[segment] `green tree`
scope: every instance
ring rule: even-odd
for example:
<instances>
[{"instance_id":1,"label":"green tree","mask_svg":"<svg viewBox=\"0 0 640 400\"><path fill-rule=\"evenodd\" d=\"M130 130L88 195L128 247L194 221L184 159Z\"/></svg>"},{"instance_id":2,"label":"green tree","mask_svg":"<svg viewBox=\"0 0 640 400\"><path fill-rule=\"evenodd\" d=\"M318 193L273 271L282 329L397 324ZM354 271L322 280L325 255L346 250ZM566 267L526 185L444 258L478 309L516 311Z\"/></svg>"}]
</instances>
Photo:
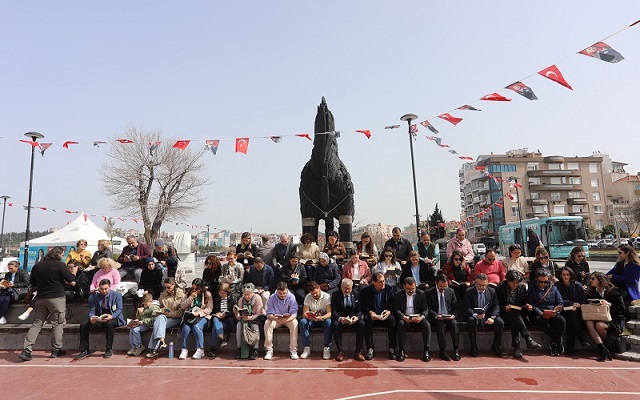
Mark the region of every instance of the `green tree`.
<instances>
[{"instance_id":1,"label":"green tree","mask_svg":"<svg viewBox=\"0 0 640 400\"><path fill-rule=\"evenodd\" d=\"M435 208L432 214L428 217L429 229L429 234L438 238L444 237L444 228L438 226L438 224L444 222L444 218L439 207L437 202Z\"/></svg>"}]
</instances>

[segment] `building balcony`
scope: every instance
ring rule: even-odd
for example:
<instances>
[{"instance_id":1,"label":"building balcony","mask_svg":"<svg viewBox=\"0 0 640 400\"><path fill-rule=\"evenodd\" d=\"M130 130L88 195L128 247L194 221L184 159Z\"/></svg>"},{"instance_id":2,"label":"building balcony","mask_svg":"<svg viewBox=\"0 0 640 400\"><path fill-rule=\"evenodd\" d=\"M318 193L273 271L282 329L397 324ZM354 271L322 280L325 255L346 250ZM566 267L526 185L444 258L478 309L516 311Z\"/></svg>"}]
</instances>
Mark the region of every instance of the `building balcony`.
<instances>
[{"instance_id":1,"label":"building balcony","mask_svg":"<svg viewBox=\"0 0 640 400\"><path fill-rule=\"evenodd\" d=\"M578 184L552 184L549 183L545 184L529 184L529 190L534 192L537 191L554 191L571 190L582 185Z\"/></svg>"},{"instance_id":2,"label":"building balcony","mask_svg":"<svg viewBox=\"0 0 640 400\"><path fill-rule=\"evenodd\" d=\"M544 157L543 162L546 163L563 163L564 161L564 156L546 156L548 157Z\"/></svg>"},{"instance_id":3,"label":"building balcony","mask_svg":"<svg viewBox=\"0 0 640 400\"><path fill-rule=\"evenodd\" d=\"M489 186L490 185L484 185L480 187L479 188L479 192L480 194L485 193L491 192L489 191L491 190Z\"/></svg>"},{"instance_id":4,"label":"building balcony","mask_svg":"<svg viewBox=\"0 0 640 400\"><path fill-rule=\"evenodd\" d=\"M569 212L569 215L572 216L580 216L586 219L590 218L590 213L588 212L583 211L581 212Z\"/></svg>"},{"instance_id":5,"label":"building balcony","mask_svg":"<svg viewBox=\"0 0 640 400\"><path fill-rule=\"evenodd\" d=\"M587 198L569 198L568 197L567 202L569 205L574 205L588 204L589 202Z\"/></svg>"},{"instance_id":6,"label":"building balcony","mask_svg":"<svg viewBox=\"0 0 640 400\"><path fill-rule=\"evenodd\" d=\"M533 171L527 171L527 176L530 177L553 176L580 176L579 171L575 170L537 170Z\"/></svg>"},{"instance_id":7,"label":"building balcony","mask_svg":"<svg viewBox=\"0 0 640 400\"><path fill-rule=\"evenodd\" d=\"M527 219L528 218L541 217L548 217L550 213L546 212L530 212L526 214Z\"/></svg>"},{"instance_id":8,"label":"building balcony","mask_svg":"<svg viewBox=\"0 0 640 400\"><path fill-rule=\"evenodd\" d=\"M526 204L527 206L538 205L546 205L548 204L548 200L546 199L528 199L526 200Z\"/></svg>"}]
</instances>

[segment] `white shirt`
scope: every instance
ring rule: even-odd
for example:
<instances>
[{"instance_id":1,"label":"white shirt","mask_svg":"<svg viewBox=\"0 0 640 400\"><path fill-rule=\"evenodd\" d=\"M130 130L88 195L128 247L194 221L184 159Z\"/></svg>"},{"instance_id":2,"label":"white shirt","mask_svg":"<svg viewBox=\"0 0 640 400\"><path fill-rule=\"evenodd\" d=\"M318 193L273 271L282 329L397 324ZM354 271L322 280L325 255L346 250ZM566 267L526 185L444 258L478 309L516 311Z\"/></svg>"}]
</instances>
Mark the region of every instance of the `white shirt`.
<instances>
[{"instance_id":1,"label":"white shirt","mask_svg":"<svg viewBox=\"0 0 640 400\"><path fill-rule=\"evenodd\" d=\"M415 292L414 294L410 296L408 295L406 296L407 298L406 310L405 315L410 315L415 313L414 308L414 302Z\"/></svg>"},{"instance_id":2,"label":"white shirt","mask_svg":"<svg viewBox=\"0 0 640 400\"><path fill-rule=\"evenodd\" d=\"M331 296L327 293L322 290L319 300L314 299L312 295L308 294L305 296L304 303L305 306L309 307L309 311L315 313L319 311L323 313L327 313L327 306L331 304Z\"/></svg>"}]
</instances>

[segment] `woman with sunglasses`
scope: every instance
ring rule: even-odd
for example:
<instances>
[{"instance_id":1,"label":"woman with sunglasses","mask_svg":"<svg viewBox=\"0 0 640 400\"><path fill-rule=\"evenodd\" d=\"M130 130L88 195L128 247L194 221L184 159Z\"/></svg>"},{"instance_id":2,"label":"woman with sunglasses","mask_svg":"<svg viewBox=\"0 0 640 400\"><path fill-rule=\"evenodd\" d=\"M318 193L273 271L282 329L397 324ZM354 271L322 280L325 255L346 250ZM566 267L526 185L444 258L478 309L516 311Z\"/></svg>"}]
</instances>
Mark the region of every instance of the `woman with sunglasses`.
<instances>
[{"instance_id":1,"label":"woman with sunglasses","mask_svg":"<svg viewBox=\"0 0 640 400\"><path fill-rule=\"evenodd\" d=\"M520 244L513 244L508 247L509 256L502 261L507 271L514 270L518 271L525 279L529 277L530 273L529 269L529 265L526 259L522 255L522 250Z\"/></svg>"},{"instance_id":2,"label":"woman with sunglasses","mask_svg":"<svg viewBox=\"0 0 640 400\"><path fill-rule=\"evenodd\" d=\"M597 345L600 355L596 360L601 362L608 360L612 360L612 335L618 336L624 331L625 325L625 307L622 292L614 286L607 276L600 272L594 272L590 278L590 286L587 293L588 299L598 299L601 304L608 304L610 307L611 322L595 321L586 321L587 329L590 335Z\"/></svg>"},{"instance_id":3,"label":"woman with sunglasses","mask_svg":"<svg viewBox=\"0 0 640 400\"><path fill-rule=\"evenodd\" d=\"M91 253L86 249L88 243L85 239L81 239L77 241L75 249L70 250L65 262L67 265L71 260L75 260L79 262L79 266L82 271L86 270L89 271L94 269L94 267L91 267L90 264L92 257Z\"/></svg>"},{"instance_id":4,"label":"woman with sunglasses","mask_svg":"<svg viewBox=\"0 0 640 400\"><path fill-rule=\"evenodd\" d=\"M146 358L155 358L159 355L159 351L166 346L164 339L166 335L166 330L180 326L182 320L183 310L180 305L185 298L185 292L179 287L178 287L174 278L168 277L163 280L163 291L160 296L159 300L161 313L156 318L153 325L153 332L150 339L148 348L152 350L146 354Z\"/></svg>"},{"instance_id":5,"label":"woman with sunglasses","mask_svg":"<svg viewBox=\"0 0 640 400\"><path fill-rule=\"evenodd\" d=\"M606 275L621 291L626 292L626 302L640 299L640 260L634 248L627 244L623 244L618 247L618 260L614 267Z\"/></svg>"},{"instance_id":6,"label":"woman with sunglasses","mask_svg":"<svg viewBox=\"0 0 640 400\"><path fill-rule=\"evenodd\" d=\"M215 255L209 255L204 262L205 266L203 270L202 278L205 282L209 289L211 293L218 293L219 280L221 272L221 263L219 257Z\"/></svg>"},{"instance_id":7,"label":"woman with sunglasses","mask_svg":"<svg viewBox=\"0 0 640 400\"><path fill-rule=\"evenodd\" d=\"M459 304L464 304L464 296L466 289L470 287L473 282L473 275L468 264L464 262L464 257L462 251L457 249L452 252L451 256L444 266L442 272L447 278L449 286L455 290L457 300ZM463 312L462 307L459 307L459 312L462 316Z\"/></svg>"},{"instance_id":8,"label":"woman with sunglasses","mask_svg":"<svg viewBox=\"0 0 640 400\"><path fill-rule=\"evenodd\" d=\"M529 302L533 307L532 311L535 323L544 333L551 337L550 351L552 356L558 356L564 352L564 348L562 344L562 338L566 325L566 321L560 313L564 307L564 302L560 293L556 286L552 284L551 277L545 268L540 268L535 273L534 282L529 287Z\"/></svg>"},{"instance_id":9,"label":"woman with sunglasses","mask_svg":"<svg viewBox=\"0 0 640 400\"><path fill-rule=\"evenodd\" d=\"M532 282L535 278L536 272L541 269L546 271L547 275L549 275L552 282L557 282L555 275L558 268L557 264L551 260L549 254L545 248L541 247L536 250L535 257L535 261L531 264L530 279Z\"/></svg>"},{"instance_id":10,"label":"woman with sunglasses","mask_svg":"<svg viewBox=\"0 0 640 400\"><path fill-rule=\"evenodd\" d=\"M586 302L586 293L582 284L578 281L575 273L570 267L566 266L559 270L559 281L556 285L563 299L565 307L561 313L566 321L567 340L565 353L572 356L575 352L575 340L577 336L580 343L583 348L589 346L584 328L580 309L580 305Z\"/></svg>"},{"instance_id":11,"label":"woman with sunglasses","mask_svg":"<svg viewBox=\"0 0 640 400\"><path fill-rule=\"evenodd\" d=\"M111 245L111 241L104 239L99 240L97 245L98 249L94 253L92 258L90 262L90 265L97 267L98 260L102 258L113 258L112 251L109 247Z\"/></svg>"},{"instance_id":12,"label":"woman with sunglasses","mask_svg":"<svg viewBox=\"0 0 640 400\"><path fill-rule=\"evenodd\" d=\"M379 272L384 274L385 278L385 284L397 289L397 281L399 276L401 272L401 266L399 262L396 261L394 249L390 247L386 247L380 255L379 261L375 267L371 271L372 275Z\"/></svg>"},{"instance_id":13,"label":"woman with sunglasses","mask_svg":"<svg viewBox=\"0 0 640 400\"><path fill-rule=\"evenodd\" d=\"M589 263L585 260L585 252L582 246L575 246L572 250L564 266L571 268L580 283L586 287L588 283L588 277L590 273Z\"/></svg>"}]
</instances>

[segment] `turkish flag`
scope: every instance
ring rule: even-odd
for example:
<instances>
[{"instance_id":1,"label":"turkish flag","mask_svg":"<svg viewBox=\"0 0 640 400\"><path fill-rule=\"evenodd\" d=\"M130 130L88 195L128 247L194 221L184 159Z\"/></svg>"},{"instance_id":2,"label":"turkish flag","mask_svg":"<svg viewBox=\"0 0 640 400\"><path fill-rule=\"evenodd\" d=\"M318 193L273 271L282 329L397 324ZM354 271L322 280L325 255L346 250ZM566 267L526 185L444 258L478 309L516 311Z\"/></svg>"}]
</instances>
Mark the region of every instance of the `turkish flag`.
<instances>
[{"instance_id":1,"label":"turkish flag","mask_svg":"<svg viewBox=\"0 0 640 400\"><path fill-rule=\"evenodd\" d=\"M117 142L124 144L128 144L135 143L132 140L128 139L116 139Z\"/></svg>"},{"instance_id":2,"label":"turkish flag","mask_svg":"<svg viewBox=\"0 0 640 400\"><path fill-rule=\"evenodd\" d=\"M460 156L459 158L462 160L468 160L473 161L473 158L469 156Z\"/></svg>"},{"instance_id":3,"label":"turkish flag","mask_svg":"<svg viewBox=\"0 0 640 400\"><path fill-rule=\"evenodd\" d=\"M478 170L485 170L486 168L486 166L476 166L475 169Z\"/></svg>"},{"instance_id":4,"label":"turkish flag","mask_svg":"<svg viewBox=\"0 0 640 400\"><path fill-rule=\"evenodd\" d=\"M356 130L356 132L363 133L367 138L368 140L371 136L371 134L370 130Z\"/></svg>"},{"instance_id":5,"label":"turkish flag","mask_svg":"<svg viewBox=\"0 0 640 400\"><path fill-rule=\"evenodd\" d=\"M499 94L500 93L493 93L482 97L481 100L492 101L511 101L511 99L505 97Z\"/></svg>"},{"instance_id":6,"label":"turkish flag","mask_svg":"<svg viewBox=\"0 0 640 400\"><path fill-rule=\"evenodd\" d=\"M438 117L447 121L455 125L456 125L462 121L464 119L455 117L448 113L445 113L438 116Z\"/></svg>"},{"instance_id":7,"label":"turkish flag","mask_svg":"<svg viewBox=\"0 0 640 400\"><path fill-rule=\"evenodd\" d=\"M18 140L21 142L29 144L33 147L38 147L39 145L37 141L27 140Z\"/></svg>"},{"instance_id":8,"label":"turkish flag","mask_svg":"<svg viewBox=\"0 0 640 400\"><path fill-rule=\"evenodd\" d=\"M564 78L562 74L556 66L554 65L551 66L539 71L539 74L566 87L571 90L573 89Z\"/></svg>"},{"instance_id":9,"label":"turkish flag","mask_svg":"<svg viewBox=\"0 0 640 400\"><path fill-rule=\"evenodd\" d=\"M245 154L247 153L247 151L249 143L249 138L236 138L236 143L235 150L236 154L238 152Z\"/></svg>"},{"instance_id":10,"label":"turkish flag","mask_svg":"<svg viewBox=\"0 0 640 400\"><path fill-rule=\"evenodd\" d=\"M78 142L72 141L65 141L63 144L63 148L67 148L68 149L70 144L79 144Z\"/></svg>"},{"instance_id":11,"label":"turkish flag","mask_svg":"<svg viewBox=\"0 0 640 400\"><path fill-rule=\"evenodd\" d=\"M304 133L302 134L298 134L294 135L296 136L308 139L308 140L312 141L312 140L309 134L308 133Z\"/></svg>"},{"instance_id":12,"label":"turkish flag","mask_svg":"<svg viewBox=\"0 0 640 400\"><path fill-rule=\"evenodd\" d=\"M172 147L177 148L183 150L189 145L190 141L191 140L177 140Z\"/></svg>"}]
</instances>

